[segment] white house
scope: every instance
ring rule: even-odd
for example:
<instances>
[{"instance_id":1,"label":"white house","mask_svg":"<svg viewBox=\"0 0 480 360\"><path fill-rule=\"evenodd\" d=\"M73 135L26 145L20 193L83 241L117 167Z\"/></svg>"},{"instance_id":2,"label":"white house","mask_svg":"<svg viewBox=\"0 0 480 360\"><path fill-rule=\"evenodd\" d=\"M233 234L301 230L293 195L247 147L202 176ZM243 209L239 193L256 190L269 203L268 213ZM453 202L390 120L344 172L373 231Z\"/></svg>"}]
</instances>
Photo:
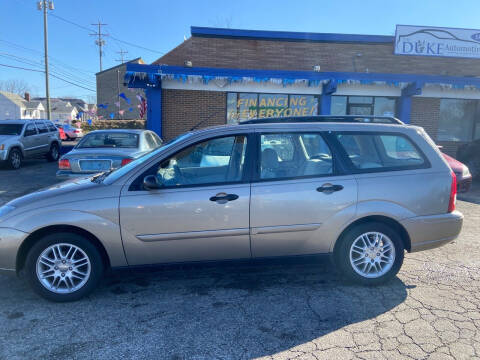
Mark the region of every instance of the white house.
<instances>
[{"instance_id":1,"label":"white house","mask_svg":"<svg viewBox=\"0 0 480 360\"><path fill-rule=\"evenodd\" d=\"M30 99L30 95L26 93L24 98L16 94L0 91L0 120L25 119L38 119L45 118L45 108L43 104L39 101Z\"/></svg>"}]
</instances>

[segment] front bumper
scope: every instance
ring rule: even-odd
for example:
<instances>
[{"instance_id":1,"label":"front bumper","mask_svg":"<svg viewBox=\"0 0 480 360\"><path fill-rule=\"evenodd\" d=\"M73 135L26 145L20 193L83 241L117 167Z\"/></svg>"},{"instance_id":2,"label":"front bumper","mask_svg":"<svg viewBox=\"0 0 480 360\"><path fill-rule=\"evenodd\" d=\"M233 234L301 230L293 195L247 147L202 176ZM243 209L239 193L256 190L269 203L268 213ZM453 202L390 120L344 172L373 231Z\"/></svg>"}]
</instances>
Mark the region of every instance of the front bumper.
<instances>
[{"instance_id":1,"label":"front bumper","mask_svg":"<svg viewBox=\"0 0 480 360\"><path fill-rule=\"evenodd\" d=\"M0 150L0 161L6 161L8 157L8 150L6 149L4 150Z\"/></svg>"},{"instance_id":2,"label":"front bumper","mask_svg":"<svg viewBox=\"0 0 480 360\"><path fill-rule=\"evenodd\" d=\"M18 253L20 246L25 239L29 234L15 229L9 228L4 228L0 227L0 271L15 271L16 267L16 261Z\"/></svg>"},{"instance_id":3,"label":"front bumper","mask_svg":"<svg viewBox=\"0 0 480 360\"><path fill-rule=\"evenodd\" d=\"M426 250L442 246L452 241L457 238L461 230L463 222L463 215L458 211L453 211L455 212L438 215L424 216L415 217L403 220L401 223L405 228L410 236L411 244L411 252Z\"/></svg>"}]
</instances>

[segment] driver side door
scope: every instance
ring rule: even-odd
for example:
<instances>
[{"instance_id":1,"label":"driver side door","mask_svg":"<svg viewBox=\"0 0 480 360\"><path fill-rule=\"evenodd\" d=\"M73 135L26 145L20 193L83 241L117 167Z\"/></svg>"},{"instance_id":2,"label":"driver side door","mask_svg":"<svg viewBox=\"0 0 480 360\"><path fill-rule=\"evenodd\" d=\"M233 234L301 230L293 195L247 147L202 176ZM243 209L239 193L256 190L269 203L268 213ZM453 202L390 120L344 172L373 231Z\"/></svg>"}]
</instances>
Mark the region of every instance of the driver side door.
<instances>
[{"instance_id":1,"label":"driver side door","mask_svg":"<svg viewBox=\"0 0 480 360\"><path fill-rule=\"evenodd\" d=\"M168 158L160 161L136 178L122 194L120 200L120 219L123 243L129 265L244 258L250 258L249 213L250 194L248 150L251 145L247 135L228 135L207 140L187 146ZM157 189L146 189L142 180L149 175L154 175L159 185Z\"/></svg>"}]
</instances>

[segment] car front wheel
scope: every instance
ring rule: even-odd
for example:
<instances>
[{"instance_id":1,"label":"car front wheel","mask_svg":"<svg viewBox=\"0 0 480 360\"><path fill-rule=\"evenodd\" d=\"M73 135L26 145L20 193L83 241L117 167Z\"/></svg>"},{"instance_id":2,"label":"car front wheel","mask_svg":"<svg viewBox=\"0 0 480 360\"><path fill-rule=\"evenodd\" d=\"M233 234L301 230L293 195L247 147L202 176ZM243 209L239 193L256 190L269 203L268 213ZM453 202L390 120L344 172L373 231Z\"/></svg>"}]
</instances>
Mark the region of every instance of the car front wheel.
<instances>
[{"instance_id":1,"label":"car front wheel","mask_svg":"<svg viewBox=\"0 0 480 360\"><path fill-rule=\"evenodd\" d=\"M404 255L404 246L402 240L395 230L385 224L373 222L356 226L345 233L339 241L334 254L336 263L341 273L350 281L366 285L377 285L391 280L398 272L402 266Z\"/></svg>"},{"instance_id":2,"label":"car front wheel","mask_svg":"<svg viewBox=\"0 0 480 360\"><path fill-rule=\"evenodd\" d=\"M22 154L19 149L15 148L11 150L8 157L8 163L10 167L10 168L15 169L15 170L20 168L22 163Z\"/></svg>"},{"instance_id":3,"label":"car front wheel","mask_svg":"<svg viewBox=\"0 0 480 360\"><path fill-rule=\"evenodd\" d=\"M96 247L86 238L78 234L65 232L48 235L38 240L28 253L26 261L26 272L28 280L35 292L49 300L59 302L75 301L89 294L97 285L103 274L103 264L102 259Z\"/></svg>"}]
</instances>

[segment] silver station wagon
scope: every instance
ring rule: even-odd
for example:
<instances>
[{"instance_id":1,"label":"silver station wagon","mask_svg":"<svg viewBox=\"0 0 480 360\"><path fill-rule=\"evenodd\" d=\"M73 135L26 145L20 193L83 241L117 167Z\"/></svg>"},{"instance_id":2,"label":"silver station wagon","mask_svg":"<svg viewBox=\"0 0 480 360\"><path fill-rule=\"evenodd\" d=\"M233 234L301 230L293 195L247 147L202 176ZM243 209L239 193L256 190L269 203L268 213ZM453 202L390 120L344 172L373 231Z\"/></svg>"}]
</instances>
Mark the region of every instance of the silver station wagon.
<instances>
[{"instance_id":1,"label":"silver station wagon","mask_svg":"<svg viewBox=\"0 0 480 360\"><path fill-rule=\"evenodd\" d=\"M404 253L438 247L455 239L462 228L463 215L455 210L456 178L433 142L422 128L405 125L394 118L317 116L307 118L263 119L205 129L187 133L118 169L88 178L68 181L16 199L0 208L0 268L24 273L35 291L46 298L55 301L69 301L78 299L92 291L107 268L128 267L150 264L324 254L331 254L340 273L348 280L367 285L380 284L394 277L402 265Z\"/></svg>"}]
</instances>

